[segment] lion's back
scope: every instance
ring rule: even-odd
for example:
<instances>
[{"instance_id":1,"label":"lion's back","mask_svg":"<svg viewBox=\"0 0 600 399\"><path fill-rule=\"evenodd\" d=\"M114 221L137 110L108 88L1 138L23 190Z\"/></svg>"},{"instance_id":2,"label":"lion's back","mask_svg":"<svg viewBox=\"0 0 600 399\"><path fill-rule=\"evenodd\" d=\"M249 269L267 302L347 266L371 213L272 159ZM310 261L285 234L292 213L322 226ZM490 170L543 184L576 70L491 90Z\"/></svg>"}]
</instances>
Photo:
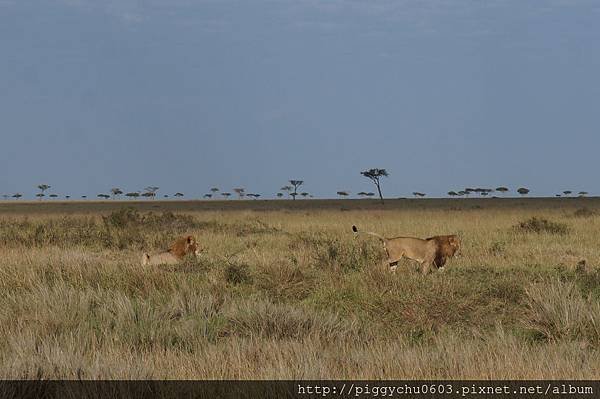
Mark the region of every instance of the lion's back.
<instances>
[{"instance_id":1,"label":"lion's back","mask_svg":"<svg viewBox=\"0 0 600 399\"><path fill-rule=\"evenodd\" d=\"M168 252L163 252L155 254L149 254L147 253L143 254L142 261L142 265L150 265L171 264L175 264L179 262L179 259L171 253L167 251Z\"/></svg>"},{"instance_id":2,"label":"lion's back","mask_svg":"<svg viewBox=\"0 0 600 399\"><path fill-rule=\"evenodd\" d=\"M423 261L424 260L433 259L437 248L436 244L433 242L413 237L398 237L388 241L387 246L388 253L394 257L404 254L412 259Z\"/></svg>"}]
</instances>

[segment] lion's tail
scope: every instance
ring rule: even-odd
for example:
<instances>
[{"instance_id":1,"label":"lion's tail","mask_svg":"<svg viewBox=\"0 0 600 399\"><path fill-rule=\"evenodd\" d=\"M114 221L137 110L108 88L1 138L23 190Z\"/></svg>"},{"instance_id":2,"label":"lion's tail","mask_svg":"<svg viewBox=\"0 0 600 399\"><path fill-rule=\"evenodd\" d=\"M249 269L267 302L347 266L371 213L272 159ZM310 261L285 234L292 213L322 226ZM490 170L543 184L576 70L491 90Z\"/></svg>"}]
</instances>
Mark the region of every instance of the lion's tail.
<instances>
[{"instance_id":1,"label":"lion's tail","mask_svg":"<svg viewBox=\"0 0 600 399\"><path fill-rule=\"evenodd\" d=\"M352 227L353 232L357 235L360 234L365 234L373 236L379 239L384 242L388 240L384 237L376 233L372 232L359 232L357 227L354 224Z\"/></svg>"}]
</instances>

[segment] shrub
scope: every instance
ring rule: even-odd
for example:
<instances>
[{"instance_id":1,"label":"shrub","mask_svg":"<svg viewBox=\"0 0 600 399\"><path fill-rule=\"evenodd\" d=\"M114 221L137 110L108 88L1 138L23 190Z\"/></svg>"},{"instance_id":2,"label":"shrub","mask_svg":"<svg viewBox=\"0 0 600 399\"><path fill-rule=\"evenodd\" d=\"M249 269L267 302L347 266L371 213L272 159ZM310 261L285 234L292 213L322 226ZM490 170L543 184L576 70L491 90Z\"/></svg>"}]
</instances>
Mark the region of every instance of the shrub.
<instances>
[{"instance_id":1,"label":"shrub","mask_svg":"<svg viewBox=\"0 0 600 399\"><path fill-rule=\"evenodd\" d=\"M528 233L543 233L558 234L562 235L567 234L569 230L567 225L562 223L553 222L542 218L533 217L519 223L516 227L517 230Z\"/></svg>"},{"instance_id":2,"label":"shrub","mask_svg":"<svg viewBox=\"0 0 600 399\"><path fill-rule=\"evenodd\" d=\"M244 264L233 263L229 263L229 265L225 268L224 273L224 277L227 282L231 284L236 285L244 283L248 283L252 281L252 277L249 271L248 265Z\"/></svg>"}]
</instances>

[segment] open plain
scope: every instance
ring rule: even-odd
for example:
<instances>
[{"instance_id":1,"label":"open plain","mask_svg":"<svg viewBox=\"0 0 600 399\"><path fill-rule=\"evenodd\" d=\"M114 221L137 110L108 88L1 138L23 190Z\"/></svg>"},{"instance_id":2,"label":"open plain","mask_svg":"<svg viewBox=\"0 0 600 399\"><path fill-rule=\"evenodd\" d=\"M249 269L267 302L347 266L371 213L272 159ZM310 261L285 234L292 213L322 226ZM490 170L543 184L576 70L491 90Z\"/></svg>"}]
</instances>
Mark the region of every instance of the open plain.
<instances>
[{"instance_id":1,"label":"open plain","mask_svg":"<svg viewBox=\"0 0 600 399\"><path fill-rule=\"evenodd\" d=\"M372 200L200 201L0 202L0 378L129 379L322 379L348 378L371 379L595 379L600 378L600 198L548 199L487 199L388 200L384 206ZM438 234L459 234L463 246L460 256L450 260L445 270L422 275L415 264L404 259L393 276L381 263L385 257L378 240L352 235L351 225L390 236L425 237ZM193 234L204 248L202 255L173 266L141 266L141 251L163 249L182 234Z\"/></svg>"}]
</instances>

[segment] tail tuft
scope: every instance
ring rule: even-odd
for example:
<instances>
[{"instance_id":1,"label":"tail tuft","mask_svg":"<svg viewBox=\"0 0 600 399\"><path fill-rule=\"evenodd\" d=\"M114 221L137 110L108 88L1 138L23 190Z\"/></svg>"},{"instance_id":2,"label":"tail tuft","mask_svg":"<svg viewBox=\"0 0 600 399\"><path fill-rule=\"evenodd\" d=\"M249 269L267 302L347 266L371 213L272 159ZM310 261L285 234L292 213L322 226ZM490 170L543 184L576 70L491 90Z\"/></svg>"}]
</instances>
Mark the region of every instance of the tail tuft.
<instances>
[{"instance_id":1,"label":"tail tuft","mask_svg":"<svg viewBox=\"0 0 600 399\"><path fill-rule=\"evenodd\" d=\"M352 229L354 233L358 233L358 230L356 226L354 225L353 224Z\"/></svg>"}]
</instances>

